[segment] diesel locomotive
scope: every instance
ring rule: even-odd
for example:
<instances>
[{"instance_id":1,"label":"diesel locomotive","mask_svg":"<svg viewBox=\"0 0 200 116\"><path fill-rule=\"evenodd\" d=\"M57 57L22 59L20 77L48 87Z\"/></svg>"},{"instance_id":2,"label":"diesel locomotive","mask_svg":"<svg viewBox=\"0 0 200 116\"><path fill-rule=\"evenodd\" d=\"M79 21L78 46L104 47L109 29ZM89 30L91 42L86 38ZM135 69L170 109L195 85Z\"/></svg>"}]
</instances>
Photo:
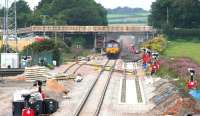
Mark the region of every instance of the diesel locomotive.
<instances>
[{"instance_id":1,"label":"diesel locomotive","mask_svg":"<svg viewBox=\"0 0 200 116\"><path fill-rule=\"evenodd\" d=\"M110 59L114 58L118 58L121 50L120 43L114 40L109 40L111 41L106 42L105 47L105 49L104 49L108 58Z\"/></svg>"}]
</instances>

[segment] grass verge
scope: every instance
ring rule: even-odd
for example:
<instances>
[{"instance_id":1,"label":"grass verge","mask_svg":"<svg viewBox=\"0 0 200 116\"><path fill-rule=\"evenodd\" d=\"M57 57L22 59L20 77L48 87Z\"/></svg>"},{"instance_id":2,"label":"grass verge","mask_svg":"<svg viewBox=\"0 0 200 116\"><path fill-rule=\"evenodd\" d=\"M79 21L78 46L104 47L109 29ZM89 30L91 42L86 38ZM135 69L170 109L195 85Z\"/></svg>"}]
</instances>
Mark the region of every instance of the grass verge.
<instances>
[{"instance_id":1,"label":"grass verge","mask_svg":"<svg viewBox=\"0 0 200 116\"><path fill-rule=\"evenodd\" d=\"M190 42L186 41L188 42L184 41L169 41L168 44L168 46L164 53L164 56L171 57L186 57L190 58L196 62L200 65L200 51L199 53L200 47L200 42Z\"/></svg>"}]
</instances>

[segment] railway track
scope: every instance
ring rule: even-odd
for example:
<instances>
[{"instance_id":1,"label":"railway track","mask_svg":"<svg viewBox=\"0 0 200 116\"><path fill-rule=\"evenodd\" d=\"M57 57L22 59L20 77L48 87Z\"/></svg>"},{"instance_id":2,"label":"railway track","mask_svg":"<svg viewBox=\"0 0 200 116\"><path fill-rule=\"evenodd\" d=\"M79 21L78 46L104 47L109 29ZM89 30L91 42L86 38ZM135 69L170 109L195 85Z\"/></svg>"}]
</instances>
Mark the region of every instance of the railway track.
<instances>
[{"instance_id":1,"label":"railway track","mask_svg":"<svg viewBox=\"0 0 200 116\"><path fill-rule=\"evenodd\" d=\"M74 83L74 81L69 79L75 78L74 77L74 76L79 69L84 65L88 63L87 62L80 64L77 62L76 62L74 63L64 70L66 71L62 72L66 74L66 73L70 74L68 76L70 77L64 78L66 77L62 78L57 78L57 81L62 84L67 88L69 89L70 87L71 89Z\"/></svg>"},{"instance_id":2,"label":"railway track","mask_svg":"<svg viewBox=\"0 0 200 116\"><path fill-rule=\"evenodd\" d=\"M67 68L65 69L64 73L66 73L73 67L79 63L77 62L74 63Z\"/></svg>"},{"instance_id":3,"label":"railway track","mask_svg":"<svg viewBox=\"0 0 200 116\"><path fill-rule=\"evenodd\" d=\"M73 70L71 74L75 74L82 66L87 64L87 62L85 62L81 64L80 64L77 62L74 63L67 68L64 72L65 73L67 73L71 71L72 68Z\"/></svg>"},{"instance_id":4,"label":"railway track","mask_svg":"<svg viewBox=\"0 0 200 116\"><path fill-rule=\"evenodd\" d=\"M95 80L91 87L88 91L82 102L81 102L76 111L75 111L73 116L97 116L99 113L101 109L101 107L103 103L107 88L109 84L110 80L111 77L116 63L116 61L113 62L115 63L111 65L111 66L107 65L112 61L110 60L108 60L104 66L102 68L99 74ZM109 66L110 68L110 71L106 71L106 67L108 67Z\"/></svg>"}]
</instances>

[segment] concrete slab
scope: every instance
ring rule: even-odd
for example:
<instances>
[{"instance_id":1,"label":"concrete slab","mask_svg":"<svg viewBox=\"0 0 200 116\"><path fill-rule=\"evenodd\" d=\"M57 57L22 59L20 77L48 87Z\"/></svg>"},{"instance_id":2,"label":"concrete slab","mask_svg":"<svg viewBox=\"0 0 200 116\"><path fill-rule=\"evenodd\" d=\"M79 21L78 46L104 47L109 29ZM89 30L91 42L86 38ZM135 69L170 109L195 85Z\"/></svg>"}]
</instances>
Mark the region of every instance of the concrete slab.
<instances>
[{"instance_id":1,"label":"concrete slab","mask_svg":"<svg viewBox=\"0 0 200 116\"><path fill-rule=\"evenodd\" d=\"M141 103L139 102L138 101L136 87L135 82L135 78L133 78L131 79L126 80L126 94L125 92L126 97L124 98L126 98L125 102L122 102L121 100L122 94L121 96L122 90L122 78L120 81L120 86L119 97L120 95L119 100L119 104L144 104L146 100L145 101L145 96L144 92L143 88L144 90L141 80L139 80L139 84L141 92L142 97L142 101Z\"/></svg>"},{"instance_id":2,"label":"concrete slab","mask_svg":"<svg viewBox=\"0 0 200 116\"><path fill-rule=\"evenodd\" d=\"M135 83L135 80L126 80L126 104L138 104L137 95Z\"/></svg>"},{"instance_id":3,"label":"concrete slab","mask_svg":"<svg viewBox=\"0 0 200 116\"><path fill-rule=\"evenodd\" d=\"M141 104L143 103L137 104L129 104L119 103L120 99L120 97L121 81L123 77L123 75L118 73L114 73L107 90L103 105L100 114L100 116L140 116L139 113L143 115L144 114L153 108L153 106L152 104L147 102L146 104ZM133 96L133 92L131 93L132 95L130 96ZM130 89L130 91L133 91L133 90ZM136 98L135 96L135 100L136 102ZM132 82L133 83L131 80L130 83ZM132 97L128 98L131 99L131 98ZM132 80L134 80L133 78Z\"/></svg>"},{"instance_id":4,"label":"concrete slab","mask_svg":"<svg viewBox=\"0 0 200 116\"><path fill-rule=\"evenodd\" d=\"M155 116L148 113L148 112L152 110L155 105L149 101L155 93L153 92L155 89L156 88L152 85L154 84L146 84L145 81L146 77L143 70L141 66L137 64L133 64L135 69L136 69L138 73L139 71L141 75L136 74L139 76L139 85L141 89L141 94L143 101L143 103L137 103L137 97L135 87L135 83L134 81L136 77L134 76L136 75L128 75L127 78L127 86L126 90L128 95L127 98L128 103L120 103L121 94L121 90L123 74L117 73L113 73L113 77L112 77L109 85L106 94L102 108L101 113L100 111L100 116L148 116Z\"/></svg>"}]
</instances>

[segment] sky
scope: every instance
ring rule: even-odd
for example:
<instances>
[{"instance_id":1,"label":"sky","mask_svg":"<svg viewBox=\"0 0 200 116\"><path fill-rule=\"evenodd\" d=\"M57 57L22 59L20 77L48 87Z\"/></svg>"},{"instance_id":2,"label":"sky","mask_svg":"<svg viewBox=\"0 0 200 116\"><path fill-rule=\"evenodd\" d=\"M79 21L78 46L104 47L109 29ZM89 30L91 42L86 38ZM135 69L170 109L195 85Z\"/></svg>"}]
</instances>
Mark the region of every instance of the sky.
<instances>
[{"instance_id":1,"label":"sky","mask_svg":"<svg viewBox=\"0 0 200 116\"><path fill-rule=\"evenodd\" d=\"M145 9L145 10L149 10L151 6L151 3L155 1L156 0L94 0L98 3L102 4L102 6L104 6L106 8L115 8L120 6L122 7L127 6L133 8L139 7ZM24 0L27 1L29 5L31 8L31 9L35 8L33 7L36 6L40 0ZM0 0L0 6L2 6L2 4L3 4L5 0ZM8 0L11 1L15 1L13 0Z\"/></svg>"}]
</instances>

